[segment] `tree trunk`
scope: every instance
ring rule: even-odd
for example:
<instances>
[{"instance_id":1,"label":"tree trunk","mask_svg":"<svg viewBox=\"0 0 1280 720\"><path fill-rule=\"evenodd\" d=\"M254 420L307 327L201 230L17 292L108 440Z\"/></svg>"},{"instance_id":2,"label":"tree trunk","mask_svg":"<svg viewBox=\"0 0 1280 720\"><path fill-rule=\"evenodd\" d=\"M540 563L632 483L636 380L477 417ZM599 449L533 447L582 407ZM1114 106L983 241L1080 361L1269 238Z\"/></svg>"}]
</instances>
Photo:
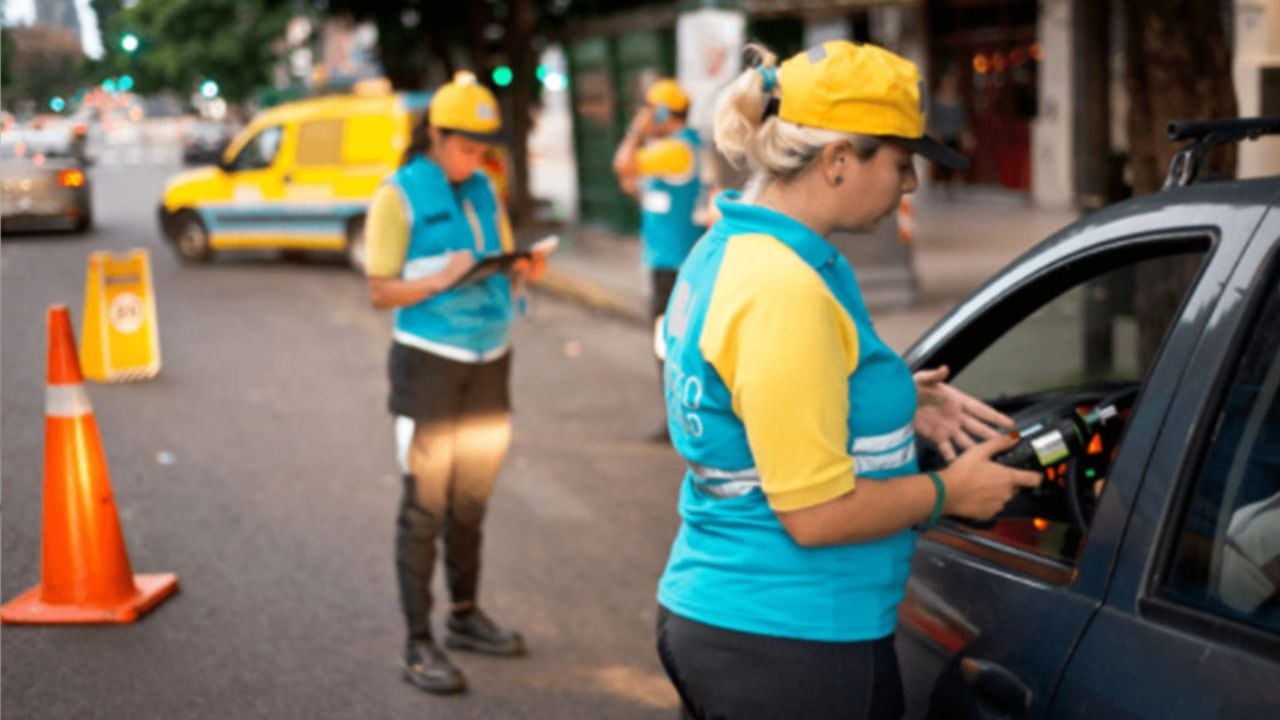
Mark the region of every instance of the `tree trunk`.
<instances>
[{"instance_id":1,"label":"tree trunk","mask_svg":"<svg viewBox=\"0 0 1280 720\"><path fill-rule=\"evenodd\" d=\"M1232 118L1238 114L1231 71L1231 56L1223 22L1222 3L1203 0L1125 0L1122 4L1126 26L1127 89L1131 104L1128 125L1134 195L1159 191L1174 153L1181 148L1166 138L1166 123L1176 119ZM1136 312L1139 329L1139 367L1149 367L1191 277L1199 266L1199 259L1188 259L1183 269L1172 272L1164 262L1158 271L1140 267L1137 276ZM1235 164L1235 147L1223 146L1208 157L1202 172L1231 177Z\"/></svg>"},{"instance_id":2,"label":"tree trunk","mask_svg":"<svg viewBox=\"0 0 1280 720\"><path fill-rule=\"evenodd\" d=\"M513 224L520 225L532 219L532 200L529 188L529 168L527 148L527 140L531 125L531 114L533 99L533 83L538 81L535 75L536 63L532 45L534 29L534 17L529 0L512 0L506 35L506 50L513 74L511 90L512 105L510 142L514 173L509 194L509 210Z\"/></svg>"}]
</instances>

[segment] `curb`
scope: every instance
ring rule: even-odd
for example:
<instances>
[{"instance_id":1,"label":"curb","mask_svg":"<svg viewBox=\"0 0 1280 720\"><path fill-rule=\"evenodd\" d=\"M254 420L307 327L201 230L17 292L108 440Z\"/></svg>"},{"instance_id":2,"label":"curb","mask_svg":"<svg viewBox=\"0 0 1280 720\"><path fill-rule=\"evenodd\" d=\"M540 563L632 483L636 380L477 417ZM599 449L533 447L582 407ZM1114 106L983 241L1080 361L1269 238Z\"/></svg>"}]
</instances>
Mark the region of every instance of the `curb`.
<instances>
[{"instance_id":1,"label":"curb","mask_svg":"<svg viewBox=\"0 0 1280 720\"><path fill-rule=\"evenodd\" d=\"M548 267L544 276L532 285L533 289L597 311L623 321L645 328L650 327L650 320L646 312L625 296L588 279Z\"/></svg>"}]
</instances>

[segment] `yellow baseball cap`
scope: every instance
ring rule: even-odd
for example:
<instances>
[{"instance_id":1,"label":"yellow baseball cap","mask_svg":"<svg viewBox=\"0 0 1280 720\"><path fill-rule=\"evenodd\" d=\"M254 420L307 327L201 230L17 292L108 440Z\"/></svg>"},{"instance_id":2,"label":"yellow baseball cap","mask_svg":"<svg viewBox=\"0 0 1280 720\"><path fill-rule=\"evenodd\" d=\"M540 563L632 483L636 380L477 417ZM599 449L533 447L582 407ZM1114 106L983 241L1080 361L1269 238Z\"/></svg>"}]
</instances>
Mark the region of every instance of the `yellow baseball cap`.
<instances>
[{"instance_id":1,"label":"yellow baseball cap","mask_svg":"<svg viewBox=\"0 0 1280 720\"><path fill-rule=\"evenodd\" d=\"M838 40L830 41L789 58L778 67L777 82L780 95L778 115L781 119L804 126L879 137L901 145L940 165L956 170L968 170L969 163L963 155L926 135L923 83L915 64L879 46Z\"/></svg>"},{"instance_id":2,"label":"yellow baseball cap","mask_svg":"<svg viewBox=\"0 0 1280 720\"><path fill-rule=\"evenodd\" d=\"M496 99L492 93L478 81L475 75L468 71L458 71L452 81L440 87L431 99L428 114L428 121L431 126L452 131L479 141L489 143L502 142L500 115Z\"/></svg>"},{"instance_id":3,"label":"yellow baseball cap","mask_svg":"<svg viewBox=\"0 0 1280 720\"><path fill-rule=\"evenodd\" d=\"M651 84L646 93L645 99L647 104L655 106L662 106L673 112L683 112L687 109L689 102L688 96L675 80L668 78L662 78Z\"/></svg>"}]
</instances>

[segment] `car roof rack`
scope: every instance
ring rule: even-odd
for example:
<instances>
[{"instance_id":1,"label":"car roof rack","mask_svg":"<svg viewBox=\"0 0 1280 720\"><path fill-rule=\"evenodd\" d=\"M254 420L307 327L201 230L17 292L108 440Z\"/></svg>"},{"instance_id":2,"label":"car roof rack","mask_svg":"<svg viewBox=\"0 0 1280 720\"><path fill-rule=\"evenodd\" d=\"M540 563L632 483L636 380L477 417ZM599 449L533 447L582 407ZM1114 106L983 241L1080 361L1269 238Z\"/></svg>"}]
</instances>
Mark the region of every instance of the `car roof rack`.
<instances>
[{"instance_id":1,"label":"car roof rack","mask_svg":"<svg viewBox=\"0 0 1280 720\"><path fill-rule=\"evenodd\" d=\"M1167 127L1167 136L1171 141L1194 140L1174 155L1162 189L1191 185L1196 182L1204 157L1208 151L1220 144L1241 141L1246 139L1253 140L1261 136L1280 134L1280 117L1264 117L1201 121L1183 120L1171 121Z\"/></svg>"}]
</instances>

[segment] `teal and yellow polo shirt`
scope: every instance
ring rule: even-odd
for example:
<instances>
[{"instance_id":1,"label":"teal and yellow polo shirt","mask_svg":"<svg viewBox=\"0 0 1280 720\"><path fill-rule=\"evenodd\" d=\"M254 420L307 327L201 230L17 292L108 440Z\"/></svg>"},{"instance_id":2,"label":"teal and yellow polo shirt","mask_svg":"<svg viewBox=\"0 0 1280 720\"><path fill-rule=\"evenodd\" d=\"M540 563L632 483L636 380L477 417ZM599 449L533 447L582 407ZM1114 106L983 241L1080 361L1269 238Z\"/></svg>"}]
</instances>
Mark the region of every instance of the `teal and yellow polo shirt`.
<instances>
[{"instance_id":1,"label":"teal and yellow polo shirt","mask_svg":"<svg viewBox=\"0 0 1280 720\"><path fill-rule=\"evenodd\" d=\"M853 491L855 485L918 472L913 424L916 405L915 387L909 368L876 335L851 267L831 244L794 219L765 208L742 203L737 192L726 192L716 201L723 217L699 242L681 268L664 323L666 355L664 377L669 429L674 445L688 464L679 501L682 522L657 594L660 603L682 617L731 630L817 641L856 641L880 638L893 632L916 536L909 530L872 542L816 548L799 547L788 535L775 513L819 505Z\"/></svg>"},{"instance_id":2,"label":"teal and yellow polo shirt","mask_svg":"<svg viewBox=\"0 0 1280 720\"><path fill-rule=\"evenodd\" d=\"M637 170L642 178L641 217L642 262L648 269L677 270L704 230L693 221L700 190L698 155L701 145L697 132L686 127L666 138L649 143L636 152Z\"/></svg>"}]
</instances>

